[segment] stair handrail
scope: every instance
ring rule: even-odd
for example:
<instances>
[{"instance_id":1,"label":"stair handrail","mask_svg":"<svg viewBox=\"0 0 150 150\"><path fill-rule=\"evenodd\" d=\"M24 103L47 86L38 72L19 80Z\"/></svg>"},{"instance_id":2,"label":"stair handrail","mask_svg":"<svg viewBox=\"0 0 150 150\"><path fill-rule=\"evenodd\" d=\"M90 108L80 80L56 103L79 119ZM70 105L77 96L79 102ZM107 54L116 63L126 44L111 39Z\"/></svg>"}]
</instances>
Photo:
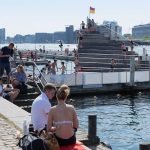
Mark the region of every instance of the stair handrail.
<instances>
[{"instance_id":1,"label":"stair handrail","mask_svg":"<svg viewBox=\"0 0 150 150\"><path fill-rule=\"evenodd\" d=\"M102 26L116 34L120 36L118 37L120 37L128 41L130 40L126 37L125 37L112 29L111 29L105 25L102 25ZM137 46L139 46L139 44L134 41L134 44Z\"/></svg>"},{"instance_id":2,"label":"stair handrail","mask_svg":"<svg viewBox=\"0 0 150 150\"><path fill-rule=\"evenodd\" d=\"M33 70L30 70L30 71L33 71L33 80L37 87L37 86L40 92L42 92L43 89L41 89L37 82L36 82L39 81L42 86L42 88L44 88L45 84L49 83L47 81L40 70L39 70L39 68L38 68L37 64L35 62L29 62L33 66ZM39 75L35 72L35 67L39 74ZM44 80L44 83L41 81L41 79L39 78L42 77L43 80ZM40 77L39 76L40 75ZM35 77L37 77L35 78ZM36 80L38 80L36 81ZM28 69L29 70L29 69Z\"/></svg>"},{"instance_id":3,"label":"stair handrail","mask_svg":"<svg viewBox=\"0 0 150 150\"><path fill-rule=\"evenodd\" d=\"M38 84L38 82L34 79L35 77L33 77L33 80L36 85L38 88L40 92L41 94L42 92L42 90ZM40 80L40 84L43 86L41 87L44 87L43 83L42 83L40 78L39 78L37 74L33 73L34 75L35 76L36 76L36 78L39 82ZM30 71L34 71L31 69L26 69L26 70ZM30 79L30 78L29 77L29 79Z\"/></svg>"},{"instance_id":4,"label":"stair handrail","mask_svg":"<svg viewBox=\"0 0 150 150\"><path fill-rule=\"evenodd\" d=\"M47 83L47 81L40 70L39 69L36 63L34 61L33 63L34 65L40 74L43 78L46 83Z\"/></svg>"}]
</instances>

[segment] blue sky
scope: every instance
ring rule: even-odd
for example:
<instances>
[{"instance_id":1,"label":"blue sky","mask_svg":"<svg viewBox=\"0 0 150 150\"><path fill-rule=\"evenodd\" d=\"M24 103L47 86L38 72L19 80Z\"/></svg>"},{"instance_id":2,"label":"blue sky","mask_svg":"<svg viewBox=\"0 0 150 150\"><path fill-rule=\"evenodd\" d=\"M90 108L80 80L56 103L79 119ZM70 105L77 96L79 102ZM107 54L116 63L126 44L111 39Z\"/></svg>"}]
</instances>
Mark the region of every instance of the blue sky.
<instances>
[{"instance_id":1,"label":"blue sky","mask_svg":"<svg viewBox=\"0 0 150 150\"><path fill-rule=\"evenodd\" d=\"M70 25L74 25L75 29L78 29L82 20L86 22L86 18L89 14L89 7L91 6L95 8L96 12L93 16L91 13L91 18L95 19L95 20L99 25L105 20L113 21L117 21L119 25L121 25L123 29L123 33L131 33L131 28L135 25L150 23L150 0L0 0L0 28L6 27L6 36L13 36L16 34L20 34L24 35L29 33L33 34L36 32L47 32L49 33L57 31L65 31L65 26Z\"/></svg>"}]
</instances>

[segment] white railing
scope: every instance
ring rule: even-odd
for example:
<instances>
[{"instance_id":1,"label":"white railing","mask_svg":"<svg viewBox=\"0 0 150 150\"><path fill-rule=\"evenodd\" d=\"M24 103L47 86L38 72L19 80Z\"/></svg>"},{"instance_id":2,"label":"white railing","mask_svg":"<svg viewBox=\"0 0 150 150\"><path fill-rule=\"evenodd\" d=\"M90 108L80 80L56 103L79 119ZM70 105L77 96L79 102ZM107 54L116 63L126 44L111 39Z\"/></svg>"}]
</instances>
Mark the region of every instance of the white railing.
<instances>
[{"instance_id":1,"label":"white railing","mask_svg":"<svg viewBox=\"0 0 150 150\"><path fill-rule=\"evenodd\" d=\"M67 84L69 86L75 86L80 85L84 86L89 85L95 85L110 84L125 83L129 83L130 81L130 72L128 71L126 72L97 72L99 73L94 72L90 72L76 73L61 75L45 75L46 80L55 84L58 86L62 84ZM150 71L135 71L134 83L135 82L146 82L150 81Z\"/></svg>"}]
</instances>

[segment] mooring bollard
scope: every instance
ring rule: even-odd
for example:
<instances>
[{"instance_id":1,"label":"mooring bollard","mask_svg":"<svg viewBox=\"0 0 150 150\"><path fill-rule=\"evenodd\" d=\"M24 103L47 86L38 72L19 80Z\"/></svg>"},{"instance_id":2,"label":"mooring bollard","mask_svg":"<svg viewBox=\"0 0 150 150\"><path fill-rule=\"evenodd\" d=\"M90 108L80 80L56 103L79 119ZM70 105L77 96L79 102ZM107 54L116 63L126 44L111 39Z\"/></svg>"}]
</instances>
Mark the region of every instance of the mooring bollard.
<instances>
[{"instance_id":1,"label":"mooring bollard","mask_svg":"<svg viewBox=\"0 0 150 150\"><path fill-rule=\"evenodd\" d=\"M143 143L139 145L139 150L150 150L150 143Z\"/></svg>"},{"instance_id":2,"label":"mooring bollard","mask_svg":"<svg viewBox=\"0 0 150 150\"><path fill-rule=\"evenodd\" d=\"M97 135L97 116L95 115L89 115L88 118L88 138L90 143L93 144L98 144L100 141L99 137L97 137L96 133Z\"/></svg>"}]
</instances>

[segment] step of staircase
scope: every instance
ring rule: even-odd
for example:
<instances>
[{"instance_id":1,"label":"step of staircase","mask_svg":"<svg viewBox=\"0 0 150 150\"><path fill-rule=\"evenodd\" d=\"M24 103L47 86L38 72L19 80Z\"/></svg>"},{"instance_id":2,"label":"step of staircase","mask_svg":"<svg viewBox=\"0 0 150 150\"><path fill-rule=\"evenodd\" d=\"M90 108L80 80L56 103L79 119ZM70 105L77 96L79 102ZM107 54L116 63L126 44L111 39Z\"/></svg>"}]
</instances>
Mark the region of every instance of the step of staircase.
<instances>
[{"instance_id":1,"label":"step of staircase","mask_svg":"<svg viewBox=\"0 0 150 150\"><path fill-rule=\"evenodd\" d=\"M31 111L31 106L22 106L19 108L21 108L30 113Z\"/></svg>"},{"instance_id":2,"label":"step of staircase","mask_svg":"<svg viewBox=\"0 0 150 150\"><path fill-rule=\"evenodd\" d=\"M109 63L105 63L91 62L80 62L80 66L83 67L103 67L110 68L111 64ZM128 64L122 63L117 63L115 67L116 68L130 68L130 64L126 63Z\"/></svg>"},{"instance_id":3,"label":"step of staircase","mask_svg":"<svg viewBox=\"0 0 150 150\"><path fill-rule=\"evenodd\" d=\"M81 48L79 48L78 52L79 50L79 52L84 49L86 50L89 49L96 49L107 50L111 50L109 49L114 50L121 50L121 47L119 46L114 45L116 46L113 45L106 45L108 46L104 45L91 45L93 46L89 45L87 45Z\"/></svg>"},{"instance_id":4,"label":"step of staircase","mask_svg":"<svg viewBox=\"0 0 150 150\"><path fill-rule=\"evenodd\" d=\"M89 53L79 53L79 59L83 57L87 57L96 58L104 58L117 59L124 59L125 57L125 55L121 54L103 54ZM126 59L130 59L130 56L126 55Z\"/></svg>"},{"instance_id":5,"label":"step of staircase","mask_svg":"<svg viewBox=\"0 0 150 150\"><path fill-rule=\"evenodd\" d=\"M20 107L21 106L31 106L34 100L35 99L18 99L20 100L15 100L14 103L15 104Z\"/></svg>"},{"instance_id":6,"label":"step of staircase","mask_svg":"<svg viewBox=\"0 0 150 150\"><path fill-rule=\"evenodd\" d=\"M90 53L103 54L121 54L124 53L120 50L112 49L104 49L106 50L102 49L82 49L78 52L81 53Z\"/></svg>"},{"instance_id":7,"label":"step of staircase","mask_svg":"<svg viewBox=\"0 0 150 150\"><path fill-rule=\"evenodd\" d=\"M34 99L40 94L37 92L33 92L35 93L29 93L23 94L19 94L17 98L16 99L16 100L25 99Z\"/></svg>"},{"instance_id":8,"label":"step of staircase","mask_svg":"<svg viewBox=\"0 0 150 150\"><path fill-rule=\"evenodd\" d=\"M110 72L113 70L109 67L110 68L103 67L81 67L82 72ZM129 71L129 68L114 68L114 72L120 72L125 71Z\"/></svg>"},{"instance_id":9,"label":"step of staircase","mask_svg":"<svg viewBox=\"0 0 150 150\"><path fill-rule=\"evenodd\" d=\"M95 62L102 63L102 62L106 63L110 63L112 59L112 58L107 57L109 58L100 58L86 57L80 57L79 60L80 63L85 62ZM117 59L119 58L115 59L116 63L130 63L130 59Z\"/></svg>"}]
</instances>

